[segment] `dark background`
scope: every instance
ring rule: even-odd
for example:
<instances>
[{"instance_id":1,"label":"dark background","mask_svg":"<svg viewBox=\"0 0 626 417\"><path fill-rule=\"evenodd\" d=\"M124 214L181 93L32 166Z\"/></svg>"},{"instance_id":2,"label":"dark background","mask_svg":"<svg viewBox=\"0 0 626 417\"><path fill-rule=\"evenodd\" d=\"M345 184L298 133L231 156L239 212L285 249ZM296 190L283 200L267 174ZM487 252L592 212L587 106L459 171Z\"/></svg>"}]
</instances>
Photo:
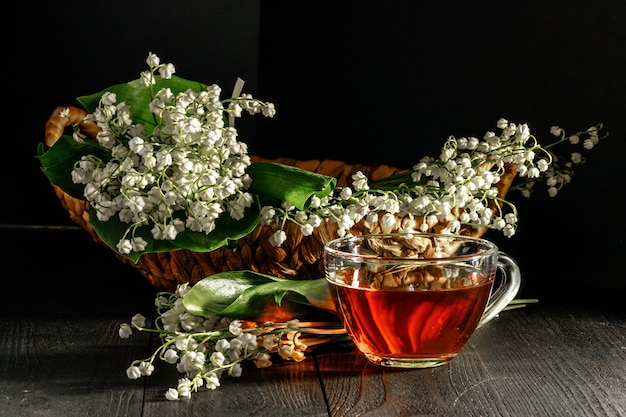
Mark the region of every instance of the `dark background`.
<instances>
[{"instance_id":1,"label":"dark background","mask_svg":"<svg viewBox=\"0 0 626 417\"><path fill-rule=\"evenodd\" d=\"M268 157L287 156L303 159L337 159L352 163L387 164L408 169L424 155L437 155L447 136L482 136L501 116L517 123L527 123L539 140L550 140L549 127L556 123L570 133L603 121L611 136L589 153L589 162L577 171L572 182L553 199L539 192L530 200L511 194L521 213L518 234L509 239L490 231L486 236L519 261L524 276L523 296L564 297L576 293L600 300L601 291L626 290L623 200L626 177L624 166L626 123L626 2L618 0L595 1L435 2L394 1L334 2L291 2L282 0L116 1L101 3L70 1L49 2L35 8L23 1L14 15L18 27L3 25L6 136L4 140L3 193L0 222L4 226L72 226L34 157L48 116L57 105L76 105L75 97L96 92L105 87L134 79L144 68L148 50L177 66L177 76L221 85L228 94L238 76L247 81L245 90L276 104L278 115L273 119L249 118L239 125L252 153ZM37 243L23 251L36 256Z\"/></svg>"}]
</instances>

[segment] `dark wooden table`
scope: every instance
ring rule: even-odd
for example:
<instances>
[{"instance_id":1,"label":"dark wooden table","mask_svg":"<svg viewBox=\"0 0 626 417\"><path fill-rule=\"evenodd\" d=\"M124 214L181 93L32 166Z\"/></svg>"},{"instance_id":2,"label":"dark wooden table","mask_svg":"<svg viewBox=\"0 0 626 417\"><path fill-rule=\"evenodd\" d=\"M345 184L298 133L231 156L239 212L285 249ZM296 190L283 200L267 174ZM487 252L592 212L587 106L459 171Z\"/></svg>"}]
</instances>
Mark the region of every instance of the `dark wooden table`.
<instances>
[{"instance_id":1,"label":"dark wooden table","mask_svg":"<svg viewBox=\"0 0 626 417\"><path fill-rule=\"evenodd\" d=\"M599 290L590 288L559 297L554 294L543 294L539 302L518 310L507 311L475 333L461 353L446 366L428 370L399 371L380 368L369 363L348 343L318 348L301 363L278 363L264 370L246 366L241 378L222 377L222 385L215 391L201 389L187 402L168 402L163 396L181 374L161 361L152 377L129 381L124 372L132 360L146 357L155 343L147 333L120 340L117 327L138 312L148 316L154 312L153 301L156 292L141 275L116 260L80 230L71 228L4 228L0 228L3 241L3 294L0 312L0 417L38 416L221 416L436 416L626 416L626 312L624 292L603 290L606 294L591 295Z\"/></svg>"}]
</instances>

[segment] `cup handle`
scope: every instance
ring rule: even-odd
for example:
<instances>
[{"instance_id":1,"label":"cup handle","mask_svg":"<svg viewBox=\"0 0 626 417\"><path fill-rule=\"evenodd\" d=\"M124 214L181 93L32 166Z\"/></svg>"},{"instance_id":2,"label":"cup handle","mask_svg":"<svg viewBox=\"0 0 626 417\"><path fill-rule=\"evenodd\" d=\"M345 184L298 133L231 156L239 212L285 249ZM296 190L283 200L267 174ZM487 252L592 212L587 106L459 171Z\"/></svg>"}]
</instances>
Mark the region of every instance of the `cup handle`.
<instances>
[{"instance_id":1,"label":"cup handle","mask_svg":"<svg viewBox=\"0 0 626 417\"><path fill-rule=\"evenodd\" d=\"M521 276L519 268L515 261L508 255L502 252L498 252L498 268L501 272L501 279L500 284L495 291L493 291L477 328L485 324L495 317L514 299L518 292L521 284Z\"/></svg>"}]
</instances>

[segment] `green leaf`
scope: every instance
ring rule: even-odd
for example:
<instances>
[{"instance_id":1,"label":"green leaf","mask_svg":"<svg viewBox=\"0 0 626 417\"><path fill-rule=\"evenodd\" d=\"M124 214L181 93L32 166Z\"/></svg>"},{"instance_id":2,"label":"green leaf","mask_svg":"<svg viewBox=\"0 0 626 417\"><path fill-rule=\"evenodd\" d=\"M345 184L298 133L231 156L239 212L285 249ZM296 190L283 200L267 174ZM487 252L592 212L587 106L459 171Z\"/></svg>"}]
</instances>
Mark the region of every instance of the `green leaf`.
<instances>
[{"instance_id":1,"label":"green leaf","mask_svg":"<svg viewBox=\"0 0 626 417\"><path fill-rule=\"evenodd\" d=\"M155 121L154 116L150 111L150 103L154 94L163 88L169 88L174 95L189 89L196 91L201 91L206 89L206 85L198 82L188 80L175 76L170 79L164 79L157 76L155 84L149 88L144 85L139 79L131 81L127 83L115 85L93 94L79 97L77 99L85 108L89 113L93 113L98 106L100 100L105 92L116 93L117 104L123 102L131 106L130 113L134 124L144 124L146 133L150 136L155 126Z\"/></svg>"},{"instance_id":2,"label":"green leaf","mask_svg":"<svg viewBox=\"0 0 626 417\"><path fill-rule=\"evenodd\" d=\"M199 316L209 316L213 315L261 322L266 321L283 321L295 318L315 317L317 320L323 317L329 320L338 320L334 314L334 305L325 278L313 280L288 280L247 270L219 273L203 279L194 285L184 297L183 302L188 311Z\"/></svg>"},{"instance_id":3,"label":"green leaf","mask_svg":"<svg viewBox=\"0 0 626 417\"><path fill-rule=\"evenodd\" d=\"M208 252L226 246L250 233L257 226L260 216L260 208L258 202L246 210L243 219L235 220L225 213L217 219L215 229L209 234L187 230L178 234L175 241L165 240L154 240L149 229L153 226L143 226L136 229L135 236L144 238L149 245L141 252L132 252L123 256L135 262L145 253L174 251L180 249L185 249L195 252ZM118 217L112 217L106 221L100 221L97 217L95 209L91 208L90 213L90 222L97 234L107 246L117 252L117 244L124 236L129 224L120 221Z\"/></svg>"},{"instance_id":4,"label":"green leaf","mask_svg":"<svg viewBox=\"0 0 626 417\"><path fill-rule=\"evenodd\" d=\"M194 284L190 291L186 294L183 299L185 306L191 313L201 316L208 316L213 315L226 308L240 296L246 289L273 281L276 277L247 270L242 271L233 271L218 273L205 278Z\"/></svg>"},{"instance_id":5,"label":"green leaf","mask_svg":"<svg viewBox=\"0 0 626 417\"><path fill-rule=\"evenodd\" d=\"M71 173L76 163L80 160L82 156L92 154L105 161L110 158L110 153L94 141L86 141L82 143L75 141L70 135L62 135L52 147L46 147L44 143L39 143L37 149L37 157L40 162L42 172L47 176L50 182L60 187L63 191L72 196L84 200L84 184L75 184L72 180Z\"/></svg>"},{"instance_id":6,"label":"green leaf","mask_svg":"<svg viewBox=\"0 0 626 417\"><path fill-rule=\"evenodd\" d=\"M250 188L251 192L271 197L281 201L285 201L291 204L300 210L305 210L309 207L312 197L315 196L322 198L328 195L335 189L337 180L333 177L307 171L294 166L290 166L274 163L255 163L248 167L247 172L253 180Z\"/></svg>"}]
</instances>

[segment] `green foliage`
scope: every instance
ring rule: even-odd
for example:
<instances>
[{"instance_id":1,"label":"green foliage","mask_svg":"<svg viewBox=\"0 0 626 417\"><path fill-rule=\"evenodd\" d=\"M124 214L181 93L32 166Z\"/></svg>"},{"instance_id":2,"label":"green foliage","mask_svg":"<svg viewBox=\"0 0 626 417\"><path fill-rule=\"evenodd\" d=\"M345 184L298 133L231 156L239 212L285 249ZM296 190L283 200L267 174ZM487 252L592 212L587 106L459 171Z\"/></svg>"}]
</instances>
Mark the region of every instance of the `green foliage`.
<instances>
[{"instance_id":1,"label":"green foliage","mask_svg":"<svg viewBox=\"0 0 626 417\"><path fill-rule=\"evenodd\" d=\"M114 85L94 94L78 97L77 99L89 113L93 113L96 109L103 95L108 92L116 94L119 102L124 102L131 105L130 114L132 119L135 124L143 124L146 130L146 134L150 135L155 127L155 122L154 115L150 112L149 103L152 101L154 93L164 88L169 88L175 95L190 89L196 91L200 91L206 89L206 85L201 83L184 79L173 75L170 79L158 78L155 84L148 88L138 79L122 84Z\"/></svg>"},{"instance_id":2,"label":"green foliage","mask_svg":"<svg viewBox=\"0 0 626 417\"><path fill-rule=\"evenodd\" d=\"M273 163L255 163L250 166L247 171L250 176L253 180L250 189L251 192L267 197L273 198L279 201L287 201L300 210L305 210L309 207L312 197L315 196L322 198L330 194L335 188L337 182L336 178L306 171L296 167Z\"/></svg>"},{"instance_id":3,"label":"green foliage","mask_svg":"<svg viewBox=\"0 0 626 417\"><path fill-rule=\"evenodd\" d=\"M123 256L135 262L145 253L167 252L181 249L185 249L195 252L208 252L226 246L250 233L258 223L260 212L258 204L246 209L246 215L240 220L235 220L228 216L220 216L216 221L216 229L208 234L187 230L180 232L174 240L157 240L153 238L148 224L135 229L135 236L143 237L148 243L144 251L134 251ZM115 251L117 243L126 232L129 225L120 221L118 217L114 216L105 221L100 221L97 217L95 210L90 208L90 223L98 235L106 245Z\"/></svg>"},{"instance_id":4,"label":"green foliage","mask_svg":"<svg viewBox=\"0 0 626 417\"><path fill-rule=\"evenodd\" d=\"M77 162L79 162L82 156L89 155L94 155L105 161L109 159L110 155L109 151L99 145L94 141L89 141L82 143L76 141L70 136L64 135L51 147L46 147L44 143L39 143L37 150L37 156L40 162L42 171L48 178L51 183L57 185L65 192L73 197L84 200L85 198L83 193L84 185L80 184L76 184L72 181L71 172Z\"/></svg>"},{"instance_id":5,"label":"green foliage","mask_svg":"<svg viewBox=\"0 0 626 417\"><path fill-rule=\"evenodd\" d=\"M334 306L325 277L314 280L290 280L246 270L219 273L208 277L196 283L184 297L183 302L187 310L192 314L205 317L213 315L261 322L267 320L277 321L298 318L314 317L318 320L325 317L332 321L338 320L334 314Z\"/></svg>"}]
</instances>

